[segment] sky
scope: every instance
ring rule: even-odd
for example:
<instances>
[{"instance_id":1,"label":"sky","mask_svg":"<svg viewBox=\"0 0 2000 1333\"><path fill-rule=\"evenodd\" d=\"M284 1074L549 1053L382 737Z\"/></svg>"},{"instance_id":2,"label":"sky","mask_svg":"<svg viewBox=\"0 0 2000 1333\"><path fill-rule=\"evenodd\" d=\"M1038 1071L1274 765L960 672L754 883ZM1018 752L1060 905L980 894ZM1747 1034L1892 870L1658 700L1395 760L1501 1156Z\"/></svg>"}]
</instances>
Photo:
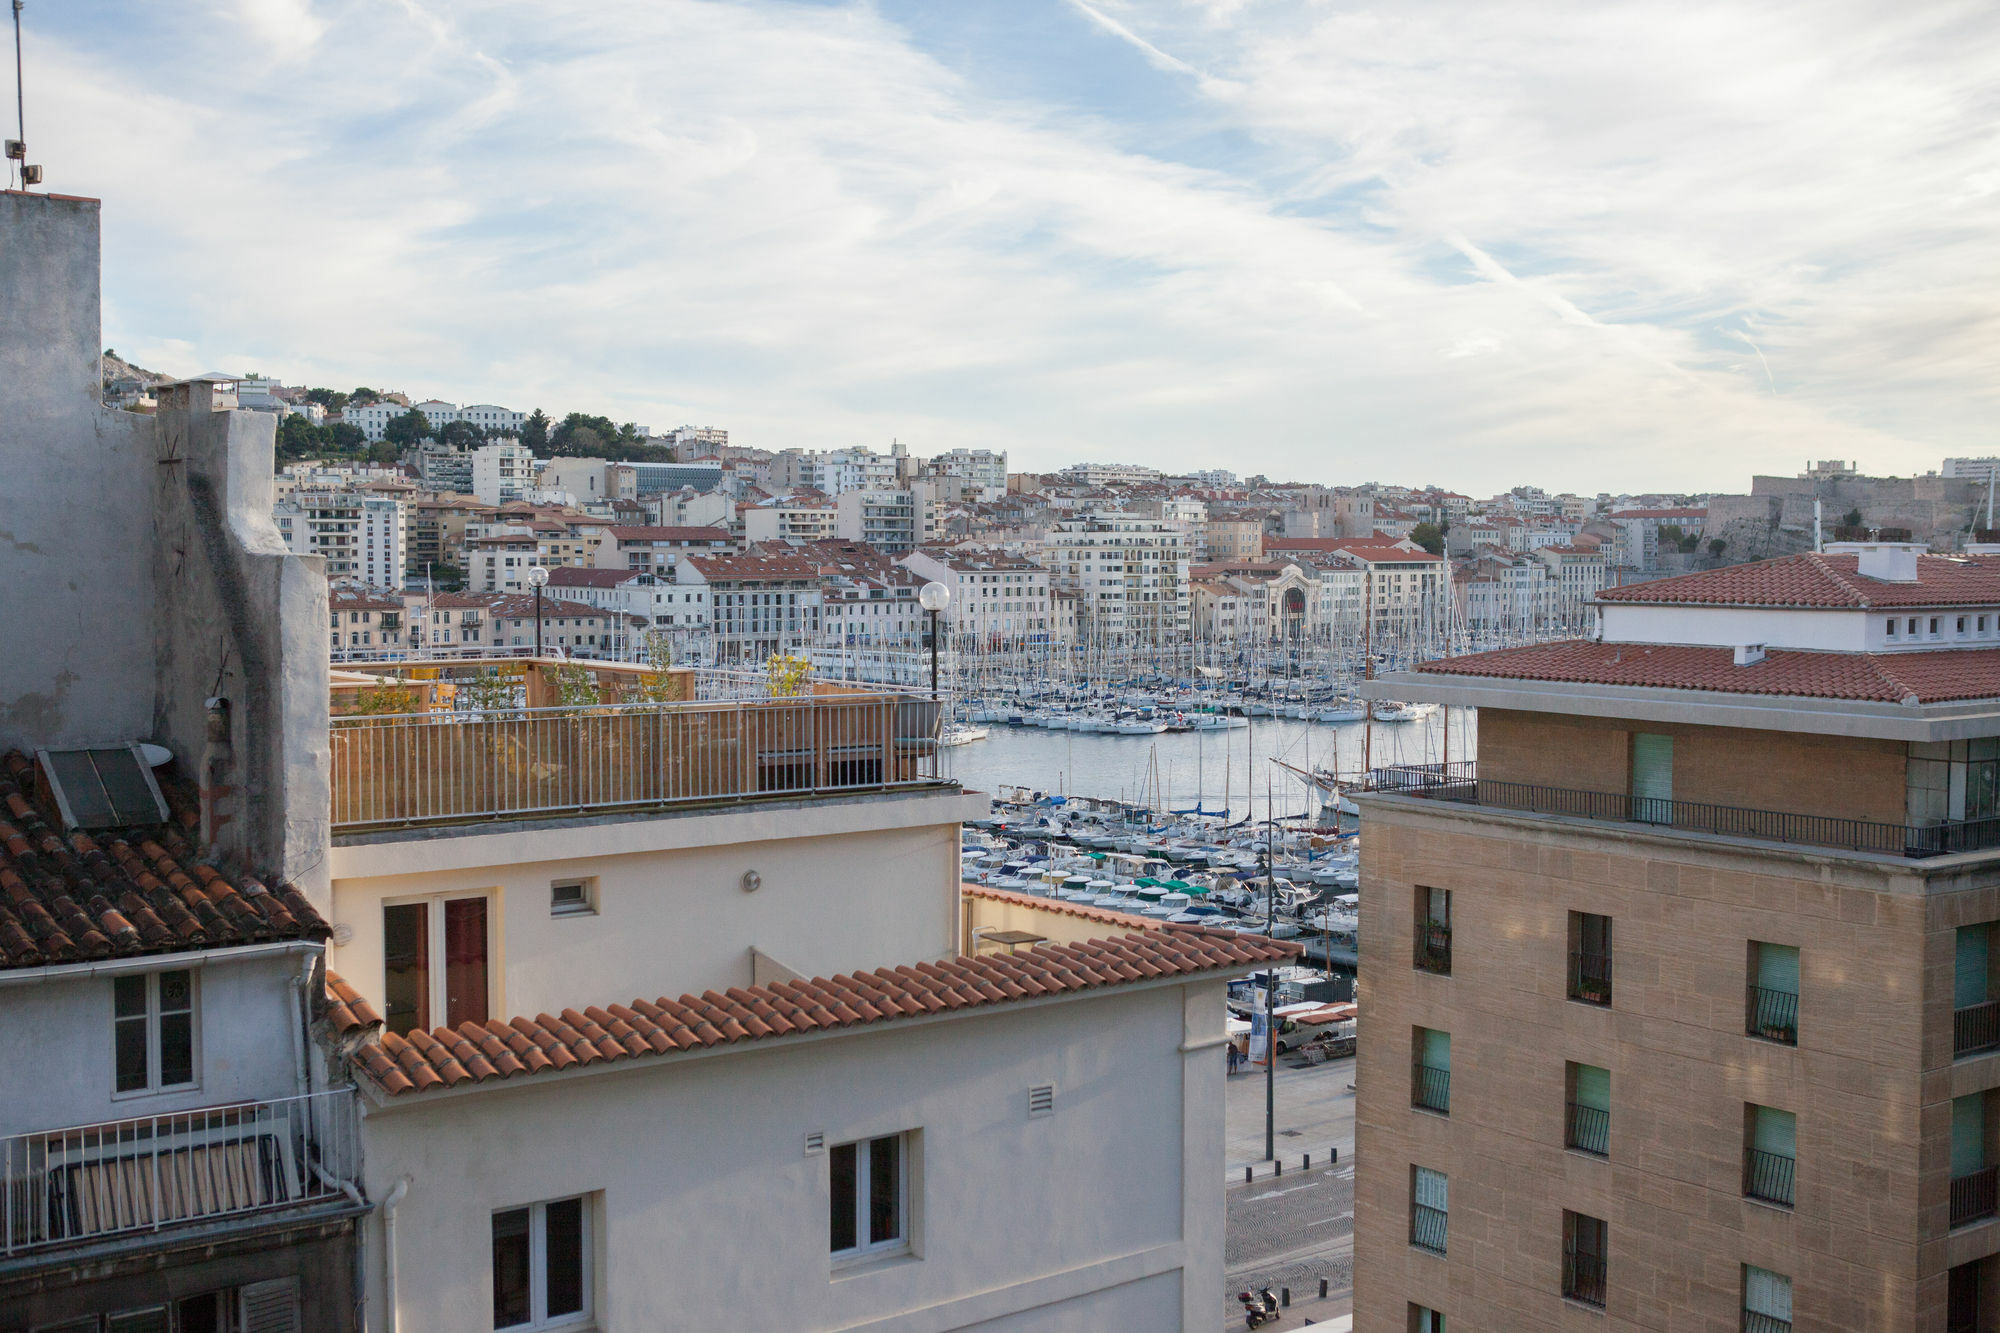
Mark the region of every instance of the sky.
<instances>
[{"instance_id":1,"label":"sky","mask_svg":"<svg viewBox=\"0 0 2000 1333\"><path fill-rule=\"evenodd\" d=\"M218 370L671 426L720 425L747 446L1006 449L1017 471L1097 459L1320 482L1437 484L1480 495L1524 483L1559 491L1746 491L1753 472L1798 473L1810 458L1850 458L1877 476L1934 471L1945 455L2000 452L2000 5L1972 2L1335 0L591 0L232 0L210 6L28 0L26 134L48 189L104 199L105 342L132 361L176 374Z\"/></svg>"}]
</instances>

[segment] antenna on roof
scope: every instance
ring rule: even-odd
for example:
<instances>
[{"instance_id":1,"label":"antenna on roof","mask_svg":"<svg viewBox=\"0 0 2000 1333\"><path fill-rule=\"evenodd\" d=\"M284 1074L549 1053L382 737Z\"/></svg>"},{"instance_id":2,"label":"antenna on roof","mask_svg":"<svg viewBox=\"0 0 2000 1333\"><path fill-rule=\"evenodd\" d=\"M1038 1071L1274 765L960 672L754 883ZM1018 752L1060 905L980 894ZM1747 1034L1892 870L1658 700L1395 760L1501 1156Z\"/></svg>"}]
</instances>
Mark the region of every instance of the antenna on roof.
<instances>
[{"instance_id":1,"label":"antenna on roof","mask_svg":"<svg viewBox=\"0 0 2000 1333\"><path fill-rule=\"evenodd\" d=\"M1817 554L1823 550L1822 529L1822 501L1817 497L1814 502L1814 550Z\"/></svg>"},{"instance_id":2,"label":"antenna on roof","mask_svg":"<svg viewBox=\"0 0 2000 1333\"><path fill-rule=\"evenodd\" d=\"M26 163L23 66L22 55L21 16L25 0L11 0L15 34L17 91L17 138L6 140L4 146L5 157L11 162L21 163L18 168L21 188L40 183L42 178L42 166Z\"/></svg>"}]
</instances>

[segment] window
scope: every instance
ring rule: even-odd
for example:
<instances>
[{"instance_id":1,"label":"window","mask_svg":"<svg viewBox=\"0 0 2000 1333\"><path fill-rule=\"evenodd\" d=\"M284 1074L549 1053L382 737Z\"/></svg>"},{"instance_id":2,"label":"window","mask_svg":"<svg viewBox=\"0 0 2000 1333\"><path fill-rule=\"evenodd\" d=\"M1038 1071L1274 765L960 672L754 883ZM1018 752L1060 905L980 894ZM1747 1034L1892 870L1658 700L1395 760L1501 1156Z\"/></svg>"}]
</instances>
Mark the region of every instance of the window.
<instances>
[{"instance_id":1,"label":"window","mask_svg":"<svg viewBox=\"0 0 2000 1333\"><path fill-rule=\"evenodd\" d=\"M1791 1277L1746 1264L1743 1270L1743 1333L1790 1333L1792 1326L1792 1284Z\"/></svg>"},{"instance_id":2,"label":"window","mask_svg":"<svg viewBox=\"0 0 2000 1333\"><path fill-rule=\"evenodd\" d=\"M1413 1034L1412 1106L1449 1115L1451 1068L1451 1037L1447 1032L1418 1027Z\"/></svg>"},{"instance_id":3,"label":"window","mask_svg":"<svg viewBox=\"0 0 2000 1333\"><path fill-rule=\"evenodd\" d=\"M1447 1333L1445 1316L1438 1311L1412 1303L1409 1308L1409 1319L1408 1324L1410 1333Z\"/></svg>"},{"instance_id":4,"label":"window","mask_svg":"<svg viewBox=\"0 0 2000 1333\"><path fill-rule=\"evenodd\" d=\"M830 1187L830 1253L837 1260L897 1252L908 1249L908 1134L897 1134L835 1145L828 1152Z\"/></svg>"},{"instance_id":5,"label":"window","mask_svg":"<svg viewBox=\"0 0 2000 1333\"><path fill-rule=\"evenodd\" d=\"M468 1022L483 1023L489 1015L488 897L480 895L391 904L384 906L384 989L387 1029L400 1035L442 1024L454 1028Z\"/></svg>"},{"instance_id":6,"label":"window","mask_svg":"<svg viewBox=\"0 0 2000 1333\"><path fill-rule=\"evenodd\" d=\"M1612 1003L1612 918L1599 914L1571 911L1569 915L1569 998L1606 1007Z\"/></svg>"},{"instance_id":7,"label":"window","mask_svg":"<svg viewBox=\"0 0 2000 1333\"><path fill-rule=\"evenodd\" d=\"M1744 1173L1744 1193L1747 1198L1788 1207L1793 1205L1796 1162L1796 1113L1765 1106L1746 1105L1746 1149Z\"/></svg>"},{"instance_id":8,"label":"window","mask_svg":"<svg viewBox=\"0 0 2000 1333\"><path fill-rule=\"evenodd\" d=\"M1567 1108L1565 1147L1600 1157L1608 1156L1610 1113L1610 1072L1603 1068L1569 1061L1566 1068Z\"/></svg>"},{"instance_id":9,"label":"window","mask_svg":"<svg viewBox=\"0 0 2000 1333\"><path fill-rule=\"evenodd\" d=\"M181 969L113 978L115 1085L116 1093L140 1093L195 1086L194 975L191 970Z\"/></svg>"},{"instance_id":10,"label":"window","mask_svg":"<svg viewBox=\"0 0 2000 1333\"><path fill-rule=\"evenodd\" d=\"M1752 941L1750 947L1747 1011L1747 1030L1750 1035L1796 1046L1800 983L1800 950L1796 947Z\"/></svg>"},{"instance_id":11,"label":"window","mask_svg":"<svg viewBox=\"0 0 2000 1333\"><path fill-rule=\"evenodd\" d=\"M596 913L596 882L593 878L552 882L551 888L551 916L563 916L589 915Z\"/></svg>"},{"instance_id":12,"label":"window","mask_svg":"<svg viewBox=\"0 0 2000 1333\"><path fill-rule=\"evenodd\" d=\"M1440 1255L1446 1254L1448 1232L1448 1180L1444 1173L1413 1165L1410 1240L1413 1246Z\"/></svg>"},{"instance_id":13,"label":"window","mask_svg":"<svg viewBox=\"0 0 2000 1333\"><path fill-rule=\"evenodd\" d=\"M1981 1261L1975 1260L1952 1268L1948 1271L1948 1307L1945 1327L1948 1333L1973 1333L1990 1326L1982 1322L1983 1304L1981 1298Z\"/></svg>"},{"instance_id":14,"label":"window","mask_svg":"<svg viewBox=\"0 0 2000 1333\"><path fill-rule=\"evenodd\" d=\"M1631 791L1632 819L1639 822L1671 823L1673 819L1673 739L1670 735L1633 733L1631 743Z\"/></svg>"},{"instance_id":15,"label":"window","mask_svg":"<svg viewBox=\"0 0 2000 1333\"><path fill-rule=\"evenodd\" d=\"M1991 819L2000 816L2000 738L1987 737L1967 741L1910 743L1906 773L1907 816L1910 823L1921 826L1958 821Z\"/></svg>"},{"instance_id":16,"label":"window","mask_svg":"<svg viewBox=\"0 0 2000 1333\"><path fill-rule=\"evenodd\" d=\"M591 1301L589 1210L583 1197L574 1197L494 1213L492 1220L493 1328L498 1329L544 1329L577 1323L589 1318Z\"/></svg>"},{"instance_id":17,"label":"window","mask_svg":"<svg viewBox=\"0 0 2000 1333\"><path fill-rule=\"evenodd\" d=\"M1993 1000L1995 987L1992 972L1992 942L1994 922L1959 927L1955 933L1954 1002L1954 1058L2000 1048L2000 1004Z\"/></svg>"},{"instance_id":18,"label":"window","mask_svg":"<svg viewBox=\"0 0 2000 1333\"><path fill-rule=\"evenodd\" d=\"M2000 1194L1996 1194L1996 1170L1989 1147L1993 1131L1990 1106L1994 1099L1988 1092L1978 1092L1952 1100L1950 1167L1950 1225L1955 1227L1993 1216L2000 1210Z\"/></svg>"},{"instance_id":19,"label":"window","mask_svg":"<svg viewBox=\"0 0 2000 1333\"><path fill-rule=\"evenodd\" d=\"M1415 969L1447 976L1451 974L1451 891L1420 886L1416 888L1415 909Z\"/></svg>"},{"instance_id":20,"label":"window","mask_svg":"<svg viewBox=\"0 0 2000 1333\"><path fill-rule=\"evenodd\" d=\"M1564 1219L1563 1294L1566 1298L1599 1307L1606 1304L1607 1274L1607 1224L1601 1219L1565 1210Z\"/></svg>"}]
</instances>

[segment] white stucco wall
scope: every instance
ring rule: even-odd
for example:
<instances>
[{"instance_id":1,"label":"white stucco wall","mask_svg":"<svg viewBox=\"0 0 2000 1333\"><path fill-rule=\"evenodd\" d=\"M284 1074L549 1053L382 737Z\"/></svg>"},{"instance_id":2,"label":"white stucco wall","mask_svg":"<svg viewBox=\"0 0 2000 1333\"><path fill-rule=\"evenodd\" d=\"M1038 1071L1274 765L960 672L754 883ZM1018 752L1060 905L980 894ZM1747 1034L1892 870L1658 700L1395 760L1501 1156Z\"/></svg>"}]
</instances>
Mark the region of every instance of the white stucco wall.
<instances>
[{"instance_id":1,"label":"white stucco wall","mask_svg":"<svg viewBox=\"0 0 2000 1333\"><path fill-rule=\"evenodd\" d=\"M196 960L196 1060L198 1087L182 1091L114 1096L113 981L109 974L0 986L0 1067L13 1072L0 1080L0 1134L23 1133L180 1111L244 1100L266 1100L298 1095L290 984L310 956L303 952L267 954L235 961L219 950Z\"/></svg>"},{"instance_id":2,"label":"white stucco wall","mask_svg":"<svg viewBox=\"0 0 2000 1333\"><path fill-rule=\"evenodd\" d=\"M492 1013L505 1017L749 985L752 947L799 973L819 977L948 956L958 947L958 819L985 801L953 795L819 803L574 826L563 830L472 835L335 850L334 921L354 931L345 944L329 948L329 966L379 1003L383 993L383 903L416 895L488 891L498 899L488 916L494 954ZM595 915L552 917L549 885L570 878L595 878L598 908ZM744 892L742 876L753 869L762 877L758 891Z\"/></svg>"},{"instance_id":3,"label":"white stucco wall","mask_svg":"<svg viewBox=\"0 0 2000 1333\"><path fill-rule=\"evenodd\" d=\"M1764 643L1767 647L1825 651L1856 652L1872 650L1867 638L1870 617L1858 611L1820 611L1604 604L1600 605L1604 640L1611 642L1732 646Z\"/></svg>"},{"instance_id":4,"label":"white stucco wall","mask_svg":"<svg viewBox=\"0 0 2000 1333\"><path fill-rule=\"evenodd\" d=\"M369 1196L379 1200L405 1175L410 1183L396 1216L399 1327L437 1333L491 1328L490 1216L498 1209L589 1192L597 1197L596 1309L601 1330L681 1328L830 1329L1211 1329L1222 1283L1223 1143L1222 981L1140 986L890 1027L677 1057L603 1073L532 1078L455 1095L389 1101L364 1121ZM809 1132L834 1143L913 1129L922 1135L913 1188L914 1255L838 1271L829 1262L827 1156L804 1151ZM380 1217L371 1218L368 1328L383 1328L383 1233ZM1055 1084L1055 1114L1028 1119L1027 1088Z\"/></svg>"}]
</instances>

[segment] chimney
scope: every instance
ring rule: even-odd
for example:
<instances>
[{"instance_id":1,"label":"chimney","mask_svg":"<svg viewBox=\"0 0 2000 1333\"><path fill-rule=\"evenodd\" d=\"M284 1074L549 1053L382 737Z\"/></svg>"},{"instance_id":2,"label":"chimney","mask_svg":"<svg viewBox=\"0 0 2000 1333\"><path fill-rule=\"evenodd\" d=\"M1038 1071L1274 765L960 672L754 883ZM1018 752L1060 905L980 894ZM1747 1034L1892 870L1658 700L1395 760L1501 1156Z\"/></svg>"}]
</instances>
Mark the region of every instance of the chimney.
<instances>
[{"instance_id":1,"label":"chimney","mask_svg":"<svg viewBox=\"0 0 2000 1333\"><path fill-rule=\"evenodd\" d=\"M1853 553L1858 557L1857 571L1861 576L1883 582L1898 583L1918 583L1918 556L1927 548L1921 543L1884 541L1838 542L1825 544L1826 554Z\"/></svg>"},{"instance_id":2,"label":"chimney","mask_svg":"<svg viewBox=\"0 0 2000 1333\"><path fill-rule=\"evenodd\" d=\"M1734 665L1741 667L1761 663L1766 657L1765 645L1761 644L1735 645L1733 657Z\"/></svg>"}]
</instances>

